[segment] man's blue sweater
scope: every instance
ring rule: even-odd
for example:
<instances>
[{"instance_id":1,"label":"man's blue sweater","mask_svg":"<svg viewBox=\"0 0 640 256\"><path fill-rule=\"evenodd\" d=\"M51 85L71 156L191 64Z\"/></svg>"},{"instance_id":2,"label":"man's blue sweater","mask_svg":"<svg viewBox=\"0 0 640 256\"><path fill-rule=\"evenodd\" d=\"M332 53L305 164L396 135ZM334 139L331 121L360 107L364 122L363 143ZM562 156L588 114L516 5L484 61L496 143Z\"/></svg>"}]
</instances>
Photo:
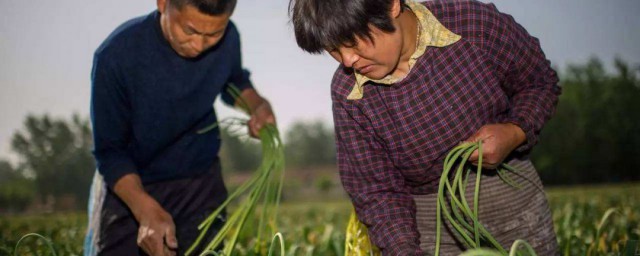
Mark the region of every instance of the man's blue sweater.
<instances>
[{"instance_id":1,"label":"man's blue sweater","mask_svg":"<svg viewBox=\"0 0 640 256\"><path fill-rule=\"evenodd\" d=\"M222 92L222 98L227 104L234 105L234 100L225 92L230 82L241 90L252 87L248 72L242 68L239 35L233 23L229 23L224 36L216 46L194 59L183 59L173 50L162 34L158 11L148 15L130 20L115 30L95 52L92 75L91 114L95 144L94 153L99 170L110 188L125 174L138 173L145 184L156 181L192 177L208 170L216 163L221 142L218 128L205 134L197 134L196 131L216 122L217 118L213 108L214 99Z\"/></svg>"}]
</instances>

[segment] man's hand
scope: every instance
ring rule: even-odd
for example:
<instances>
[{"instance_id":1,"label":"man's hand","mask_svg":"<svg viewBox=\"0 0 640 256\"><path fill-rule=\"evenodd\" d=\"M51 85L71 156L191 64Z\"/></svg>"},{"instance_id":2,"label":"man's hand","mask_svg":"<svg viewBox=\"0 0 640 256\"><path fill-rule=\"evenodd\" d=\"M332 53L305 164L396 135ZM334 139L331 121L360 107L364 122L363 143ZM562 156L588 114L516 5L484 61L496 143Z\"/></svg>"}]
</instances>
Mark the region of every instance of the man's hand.
<instances>
[{"instance_id":1,"label":"man's hand","mask_svg":"<svg viewBox=\"0 0 640 256\"><path fill-rule=\"evenodd\" d=\"M242 91L241 96L249 106L251 112L251 116L248 125L249 133L251 137L258 138L259 136L259 132L262 127L267 124L275 124L276 122L274 114L272 110L271 106L267 100L263 98L253 89L246 89Z\"/></svg>"},{"instance_id":2,"label":"man's hand","mask_svg":"<svg viewBox=\"0 0 640 256\"><path fill-rule=\"evenodd\" d=\"M253 114L252 114L248 123L249 133L252 137L257 138L259 137L259 132L262 127L267 124L275 124L275 117L268 102L266 100L261 104L255 108Z\"/></svg>"},{"instance_id":3,"label":"man's hand","mask_svg":"<svg viewBox=\"0 0 640 256\"><path fill-rule=\"evenodd\" d=\"M525 142L526 136L523 130L515 124L507 123L502 124L492 124L483 126L472 136L466 141L471 142L483 141L483 160L482 166L486 168L493 169L497 168L512 151ZM469 161L473 164L477 166L479 154L477 150L470 155Z\"/></svg>"},{"instance_id":4,"label":"man's hand","mask_svg":"<svg viewBox=\"0 0 640 256\"><path fill-rule=\"evenodd\" d=\"M176 250L178 246L175 234L175 226L170 214L168 213L155 201L146 202L151 205L142 207L136 218L139 224L137 243L146 253L152 256L171 256L176 255Z\"/></svg>"},{"instance_id":5,"label":"man's hand","mask_svg":"<svg viewBox=\"0 0 640 256\"><path fill-rule=\"evenodd\" d=\"M175 225L170 214L165 211L159 203L144 190L139 175L135 174L127 174L118 180L114 186L114 192L125 202L135 217L139 225L139 229L137 243L146 253L152 256L175 256L178 245L175 233Z\"/></svg>"}]
</instances>

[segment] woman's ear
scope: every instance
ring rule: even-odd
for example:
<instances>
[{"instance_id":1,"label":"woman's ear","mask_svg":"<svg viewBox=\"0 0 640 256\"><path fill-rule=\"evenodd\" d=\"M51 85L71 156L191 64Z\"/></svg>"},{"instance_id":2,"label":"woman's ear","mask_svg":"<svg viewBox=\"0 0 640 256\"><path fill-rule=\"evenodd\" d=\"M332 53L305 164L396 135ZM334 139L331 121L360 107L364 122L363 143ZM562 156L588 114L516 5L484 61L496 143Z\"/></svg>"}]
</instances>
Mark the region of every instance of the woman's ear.
<instances>
[{"instance_id":1,"label":"woman's ear","mask_svg":"<svg viewBox=\"0 0 640 256\"><path fill-rule=\"evenodd\" d=\"M402 12L402 5L400 0L393 0L392 3L392 5L390 11L391 12L390 15L392 18L398 18Z\"/></svg>"}]
</instances>

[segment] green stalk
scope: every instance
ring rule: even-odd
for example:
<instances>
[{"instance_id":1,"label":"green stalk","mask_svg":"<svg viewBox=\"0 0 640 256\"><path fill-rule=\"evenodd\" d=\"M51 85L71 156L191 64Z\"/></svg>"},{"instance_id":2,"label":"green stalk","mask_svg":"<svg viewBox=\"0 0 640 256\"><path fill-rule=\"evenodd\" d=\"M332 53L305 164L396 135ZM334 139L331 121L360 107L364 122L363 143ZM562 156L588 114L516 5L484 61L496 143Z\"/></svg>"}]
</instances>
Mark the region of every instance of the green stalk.
<instances>
[{"instance_id":1,"label":"green stalk","mask_svg":"<svg viewBox=\"0 0 640 256\"><path fill-rule=\"evenodd\" d=\"M455 147L447 154L438 190L436 213L436 246L435 255L439 255L442 229L442 214L449 221L460 241L468 248L479 248L482 241L486 241L499 251L497 255L507 255L507 251L503 248L479 221L479 196L482 172L483 153L482 150L482 142L466 143ZM471 169L465 169L470 155L477 149L479 153L478 165L476 171L476 177L472 211L466 197L466 187ZM498 174L505 182L515 187L518 185L505 175L507 174L502 172ZM508 171L515 170L513 167L503 164L504 168ZM454 171L453 180L449 182L449 175L451 171ZM447 200L450 196L450 210L447 206ZM472 225L468 223L468 219L473 222ZM454 164L458 164L457 168L454 168Z\"/></svg>"},{"instance_id":2,"label":"green stalk","mask_svg":"<svg viewBox=\"0 0 640 256\"><path fill-rule=\"evenodd\" d=\"M506 251L480 223L477 213L472 212L466 199L466 194L464 190L466 189L467 182L466 182L460 186L464 189L463 190L460 196L467 213L467 215L477 226L481 234L476 234L477 238L479 239L483 238L489 241L493 246L493 247L506 254ZM480 152L481 142L475 142L475 146L471 146L467 151L467 154L464 155L461 161L463 164L459 164L458 172L462 172L463 168L462 167L466 164L471 153L477 149L479 149ZM476 186L474 193L474 198L479 195L479 186ZM477 182L479 182L482 173L476 175ZM481 246L478 242L474 247L477 248ZM479 161L478 165L481 169L482 161ZM469 175L471 170L468 171L467 175ZM479 185L479 183L475 184ZM475 204L478 205L478 203Z\"/></svg>"},{"instance_id":3,"label":"green stalk","mask_svg":"<svg viewBox=\"0 0 640 256\"><path fill-rule=\"evenodd\" d=\"M30 237L34 237L34 236L44 241L47 246L49 247L50 253L54 255L55 256L57 255L52 242L50 240L43 236L39 234L35 233L30 233L21 237L14 248L14 256L17 256L18 254L18 248L19 250L21 244L25 239Z\"/></svg>"},{"instance_id":4,"label":"green stalk","mask_svg":"<svg viewBox=\"0 0 640 256\"><path fill-rule=\"evenodd\" d=\"M448 175L455 161L469 144L464 144L456 147L447 155L445 163L443 171L441 175L440 183L436 207L437 222L436 229L436 255L439 255L440 244L441 240L442 222L442 212L448 219L452 219L448 212L444 195L444 188L443 184L448 185ZM452 225L457 230L467 243L471 244L473 243L466 233L460 231L460 229L455 221L453 222L450 221Z\"/></svg>"},{"instance_id":5,"label":"green stalk","mask_svg":"<svg viewBox=\"0 0 640 256\"><path fill-rule=\"evenodd\" d=\"M504 163L500 165L503 168L498 168L498 174L503 181L509 185L516 188L521 189L522 185L516 182L508 175L508 171L514 172L518 172L516 169L511 166L507 164Z\"/></svg>"},{"instance_id":6,"label":"green stalk","mask_svg":"<svg viewBox=\"0 0 640 256\"><path fill-rule=\"evenodd\" d=\"M450 191L452 202L458 203L469 218L475 219L473 213L470 208L467 202L466 203L465 190L466 184L459 185L458 192L460 192L460 198L456 198L456 191L453 190L447 182ZM468 248L474 247L478 247L480 245L471 238L469 230L460 228L463 225L460 223L464 223L469 226L464 218L457 221L450 217L447 217L449 221L452 225L458 231L458 235L462 236ZM461 158L457 169L456 176L459 184L461 180L461 174L464 170L465 164L474 150L477 149L477 145L475 143L468 146L470 147L464 149L464 153ZM445 210L445 216L450 216L450 214ZM458 159L454 159L454 161Z\"/></svg>"},{"instance_id":7,"label":"green stalk","mask_svg":"<svg viewBox=\"0 0 640 256\"><path fill-rule=\"evenodd\" d=\"M285 255L285 246L283 237L281 233L279 232L275 234L275 235L272 239L270 247L269 246L268 256L272 256L273 254L273 250L275 249L274 245L276 244L275 240L277 239L279 240L280 250L280 255L283 256Z\"/></svg>"},{"instance_id":8,"label":"green stalk","mask_svg":"<svg viewBox=\"0 0 640 256\"><path fill-rule=\"evenodd\" d=\"M519 251L519 247L524 247L526 252L530 255L536 255L535 251L533 249L526 241L518 239L513 243L511 248L510 251L509 256L516 256Z\"/></svg>"},{"instance_id":9,"label":"green stalk","mask_svg":"<svg viewBox=\"0 0 640 256\"><path fill-rule=\"evenodd\" d=\"M254 184L259 181L261 176L254 176L247 182L246 182L235 191L211 214L197 227L201 232L193 244L188 249L185 254L190 255L204 237L208 231L210 227L214 221L228 205L232 201ZM230 217L225 223L232 222ZM223 233L222 229L219 233ZM227 226L225 224L223 227Z\"/></svg>"},{"instance_id":10,"label":"green stalk","mask_svg":"<svg viewBox=\"0 0 640 256\"><path fill-rule=\"evenodd\" d=\"M605 213L598 224L596 228L596 234L594 238L593 237L593 242L589 247L587 251L587 255L591 255L591 254L595 249L597 252L597 246L599 241L601 237L601 232L603 227L612 214L616 213L617 210L614 208L609 208Z\"/></svg>"},{"instance_id":11,"label":"green stalk","mask_svg":"<svg viewBox=\"0 0 640 256\"><path fill-rule=\"evenodd\" d=\"M241 194L260 180L261 176L254 176L247 182L246 182L230 195L219 207L214 213L220 214L222 211L227 205ZM199 229L202 229L203 226L209 223L213 222L213 220L219 215L212 214L199 225Z\"/></svg>"},{"instance_id":12,"label":"green stalk","mask_svg":"<svg viewBox=\"0 0 640 256\"><path fill-rule=\"evenodd\" d=\"M224 255L231 255L242 229L246 223L248 217L254 208L259 197L259 195L256 190L256 192L252 197L251 204L247 207L246 205L239 223L232 238L229 242L225 244ZM262 183L260 187L264 187L264 182L263 184ZM216 248L214 248L209 248L209 250L212 250Z\"/></svg>"},{"instance_id":13,"label":"green stalk","mask_svg":"<svg viewBox=\"0 0 640 256\"><path fill-rule=\"evenodd\" d=\"M453 148L446 156L442 174L441 173L440 184L441 184L438 189L438 193L436 207L436 242L435 255L439 255L440 245L441 240L442 222L442 217L443 207L447 206L441 203L444 193L444 187L442 184L448 183L448 174L450 169L453 164L450 160L453 158L457 158L462 151L467 145L463 144L464 145L459 145Z\"/></svg>"},{"instance_id":14,"label":"green stalk","mask_svg":"<svg viewBox=\"0 0 640 256\"><path fill-rule=\"evenodd\" d=\"M264 195L263 204L265 208L262 209L262 214L261 214L258 226L259 227L264 227L265 220L268 212L269 211L268 206L270 202L270 198L272 183L270 180L266 182L266 192ZM271 144L273 141L267 139L264 144L263 148L263 152L265 152L265 158L272 159L271 151L268 151L267 148L271 148ZM254 250L257 254L259 252L259 248L262 242L262 237L263 229L259 228L258 233L256 245ZM268 129L264 129L260 131L260 136L261 138L265 137L268 138L270 137L270 133Z\"/></svg>"},{"instance_id":15,"label":"green stalk","mask_svg":"<svg viewBox=\"0 0 640 256\"><path fill-rule=\"evenodd\" d=\"M479 211L478 207L479 199L480 186L480 182L482 167L482 159L483 155L482 146L482 141L479 141L478 150L479 157L478 162L478 166L476 175L476 179L474 199L474 223L476 243L478 245L480 245L480 241L479 226L480 224L478 220L479 216Z\"/></svg>"},{"instance_id":16,"label":"green stalk","mask_svg":"<svg viewBox=\"0 0 640 256\"><path fill-rule=\"evenodd\" d=\"M231 215L218 233L219 234L224 234L228 233L231 229L233 225L229 225L229 223L235 223L240 216L242 212L241 210L238 210ZM217 236L207 245L203 251L204 252L211 251L207 249L210 248L217 248L217 246L221 244L221 243L224 239L224 236L215 235ZM189 251L186 255L190 255ZM196 246L191 246L194 247Z\"/></svg>"},{"instance_id":17,"label":"green stalk","mask_svg":"<svg viewBox=\"0 0 640 256\"><path fill-rule=\"evenodd\" d=\"M508 184L509 185L513 187L518 187L519 189L519 185L513 182L509 176L508 178L508 174L507 174L505 169L497 169L496 172L501 180Z\"/></svg>"},{"instance_id":18,"label":"green stalk","mask_svg":"<svg viewBox=\"0 0 640 256\"><path fill-rule=\"evenodd\" d=\"M190 255L200 243L217 216L233 201L237 200L242 194L249 193L248 197L243 200L238 208L231 215L217 234L207 245L202 253L207 255L218 254L218 252L213 253L222 243L226 239L222 255L231 255L243 229L255 211L260 211L254 216L259 216L257 229L258 235L256 246L257 253L263 243L262 238L267 232L276 230L277 210L280 200L284 175L284 151L277 127L271 124L266 124L259 132L263 154L262 161L256 172L251 179L243 184L235 191L209 216L199 226L201 233L185 254ZM252 115L249 106L241 96L241 92L231 84L227 92L236 99L236 105L249 115ZM247 123L239 119L228 119L231 125L237 125ZM211 125L199 132L205 132L217 126ZM262 207L257 207L260 202Z\"/></svg>"},{"instance_id":19,"label":"green stalk","mask_svg":"<svg viewBox=\"0 0 640 256\"><path fill-rule=\"evenodd\" d=\"M465 194L465 190L466 178L468 178L468 172L464 182L464 184L461 177L462 172L456 172L455 176L453 180L453 186L449 185L447 186L451 192L452 196L451 197L451 207L454 214L460 223L468 230L472 230L474 228L466 222L465 217L461 215L470 213L454 195L459 188L461 194Z\"/></svg>"}]
</instances>

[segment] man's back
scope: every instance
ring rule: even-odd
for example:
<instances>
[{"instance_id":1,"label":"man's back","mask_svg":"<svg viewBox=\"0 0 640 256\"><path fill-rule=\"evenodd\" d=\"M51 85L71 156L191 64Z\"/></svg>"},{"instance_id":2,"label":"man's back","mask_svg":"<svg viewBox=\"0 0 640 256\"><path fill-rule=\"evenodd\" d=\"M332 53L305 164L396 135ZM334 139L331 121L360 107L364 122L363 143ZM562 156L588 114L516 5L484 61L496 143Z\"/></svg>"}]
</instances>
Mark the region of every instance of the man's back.
<instances>
[{"instance_id":1,"label":"man's back","mask_svg":"<svg viewBox=\"0 0 640 256\"><path fill-rule=\"evenodd\" d=\"M240 68L239 37L234 25L230 23L224 37L219 44L193 60L179 57L163 37L159 21L159 12L154 12L148 15L130 20L114 31L97 50L94 58L92 116L94 123L96 145L95 152L100 170L108 182L118 178L118 172L135 169L140 175L144 183L196 175L208 170L217 157L220 141L218 129L199 136L196 131L218 121L212 106L217 95L222 93L228 80L234 80L237 87L250 86L247 73ZM228 103L234 102L225 97ZM131 157L120 157L125 154Z\"/></svg>"}]
</instances>

